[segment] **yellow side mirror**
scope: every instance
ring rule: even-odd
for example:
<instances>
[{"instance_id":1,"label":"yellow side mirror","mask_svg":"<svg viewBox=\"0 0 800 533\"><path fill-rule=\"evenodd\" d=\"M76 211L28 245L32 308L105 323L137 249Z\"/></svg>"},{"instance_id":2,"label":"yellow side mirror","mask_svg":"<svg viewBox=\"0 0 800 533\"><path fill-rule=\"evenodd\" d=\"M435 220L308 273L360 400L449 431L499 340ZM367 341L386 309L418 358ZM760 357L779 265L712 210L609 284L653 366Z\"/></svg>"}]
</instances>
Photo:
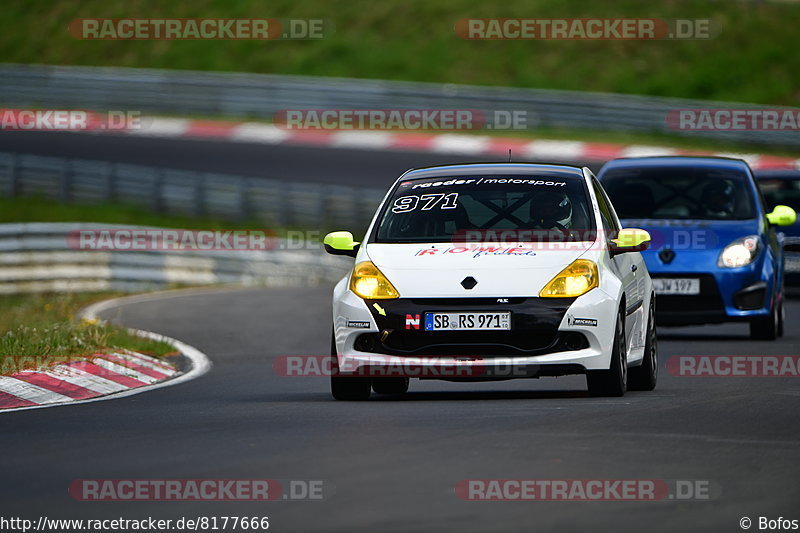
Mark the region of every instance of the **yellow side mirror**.
<instances>
[{"instance_id":1,"label":"yellow side mirror","mask_svg":"<svg viewBox=\"0 0 800 533\"><path fill-rule=\"evenodd\" d=\"M616 239L611 239L611 253L620 253L646 250L650 246L651 237L646 230L635 228L625 228L619 232Z\"/></svg>"},{"instance_id":2,"label":"yellow side mirror","mask_svg":"<svg viewBox=\"0 0 800 533\"><path fill-rule=\"evenodd\" d=\"M334 255L344 255L354 257L356 256L360 243L354 241L352 233L345 231L339 231L335 232L332 232L326 235L323 240L323 245L327 253Z\"/></svg>"},{"instance_id":3,"label":"yellow side mirror","mask_svg":"<svg viewBox=\"0 0 800 533\"><path fill-rule=\"evenodd\" d=\"M782 205L777 205L772 212L766 215L769 222L774 225L781 226L788 226L794 224L796 220L796 214L795 210L788 206Z\"/></svg>"}]
</instances>

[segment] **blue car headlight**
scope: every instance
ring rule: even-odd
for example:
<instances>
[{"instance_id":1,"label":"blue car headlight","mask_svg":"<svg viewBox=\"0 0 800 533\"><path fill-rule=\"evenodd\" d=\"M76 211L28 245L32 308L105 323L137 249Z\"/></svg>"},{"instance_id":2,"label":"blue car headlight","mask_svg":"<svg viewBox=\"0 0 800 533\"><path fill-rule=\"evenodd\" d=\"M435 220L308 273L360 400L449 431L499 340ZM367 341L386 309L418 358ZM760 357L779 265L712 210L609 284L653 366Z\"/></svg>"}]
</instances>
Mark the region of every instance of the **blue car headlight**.
<instances>
[{"instance_id":1,"label":"blue car headlight","mask_svg":"<svg viewBox=\"0 0 800 533\"><path fill-rule=\"evenodd\" d=\"M718 266L722 268L735 268L748 265L754 261L758 254L760 247L760 241L758 235L750 235L736 240L727 245L720 254L718 261Z\"/></svg>"}]
</instances>

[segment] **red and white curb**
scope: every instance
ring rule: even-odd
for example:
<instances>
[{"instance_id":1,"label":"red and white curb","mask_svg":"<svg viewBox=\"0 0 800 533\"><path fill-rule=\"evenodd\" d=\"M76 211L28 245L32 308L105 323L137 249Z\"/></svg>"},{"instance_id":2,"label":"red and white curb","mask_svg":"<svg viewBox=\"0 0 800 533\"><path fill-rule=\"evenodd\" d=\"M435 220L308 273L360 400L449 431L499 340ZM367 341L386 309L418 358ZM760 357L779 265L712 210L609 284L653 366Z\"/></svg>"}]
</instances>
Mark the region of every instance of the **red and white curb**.
<instances>
[{"instance_id":1,"label":"red and white curb","mask_svg":"<svg viewBox=\"0 0 800 533\"><path fill-rule=\"evenodd\" d=\"M15 411L85 403L124 397L185 382L196 378L208 372L212 366L209 358L194 347L172 338L144 330L128 329L135 335L170 344L188 360L189 368L182 373L164 360L125 350L121 350L106 354L97 354L87 359L65 363L42 369L21 371L9 376L0 376L0 414ZM83 310L79 317L86 320L99 320L97 315L107 309L138 302L163 297L161 293L116 298L96 303Z\"/></svg>"},{"instance_id":2,"label":"red and white curb","mask_svg":"<svg viewBox=\"0 0 800 533\"><path fill-rule=\"evenodd\" d=\"M37 406L94 398L154 384L169 378L178 373L176 368L156 358L129 351L119 351L107 354L97 354L85 359L60 364L43 369L21 371L9 376L0 376L0 409Z\"/></svg>"},{"instance_id":3,"label":"red and white curb","mask_svg":"<svg viewBox=\"0 0 800 533\"><path fill-rule=\"evenodd\" d=\"M281 128L270 124L250 122L237 122L151 117L141 117L140 128L114 131L139 136L169 138L208 139L276 145L299 145L378 150L414 151L468 155L505 156L511 148L513 157L531 160L576 161L593 161L600 162L620 157L634 157L658 155L710 155L743 158L754 169L776 168L800 168L800 159L796 158L748 153L715 152L698 150L685 150L649 145L632 145L541 139L533 140L516 137L483 136L448 133L432 134L370 130L296 130Z\"/></svg>"}]
</instances>

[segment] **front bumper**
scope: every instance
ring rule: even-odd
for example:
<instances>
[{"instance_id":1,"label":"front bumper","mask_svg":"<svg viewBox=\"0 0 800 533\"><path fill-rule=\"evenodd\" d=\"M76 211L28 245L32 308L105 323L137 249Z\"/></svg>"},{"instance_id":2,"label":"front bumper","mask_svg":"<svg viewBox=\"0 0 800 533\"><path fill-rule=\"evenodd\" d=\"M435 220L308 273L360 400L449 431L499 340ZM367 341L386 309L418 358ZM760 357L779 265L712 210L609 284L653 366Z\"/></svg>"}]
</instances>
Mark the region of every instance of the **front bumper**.
<instances>
[{"instance_id":1,"label":"front bumper","mask_svg":"<svg viewBox=\"0 0 800 533\"><path fill-rule=\"evenodd\" d=\"M350 370L369 367L413 364L419 372L410 376L448 379L436 375L436 368L450 365L477 370L473 375L455 377L483 377L489 379L575 374L591 370L608 368L613 337L614 318L617 310L617 302L598 288L578 298L560 299L522 298L404 298L393 300L363 300L345 289L334 301L335 336L340 366ZM425 313L448 311L511 311L511 331L424 331Z\"/></svg>"},{"instance_id":2,"label":"front bumper","mask_svg":"<svg viewBox=\"0 0 800 533\"><path fill-rule=\"evenodd\" d=\"M676 326L737 321L749 321L755 318L769 315L772 303L773 283L774 274L765 275L760 264L736 269L697 272L692 270L668 271L656 268L650 271L652 279L665 278L694 278L700 280L700 293L696 295L681 295L657 294L656 318L659 325L668 326Z\"/></svg>"},{"instance_id":3,"label":"front bumper","mask_svg":"<svg viewBox=\"0 0 800 533\"><path fill-rule=\"evenodd\" d=\"M732 294L721 294L715 277L709 274L681 273L662 277L668 278L673 277L700 278L700 295L674 295L658 294L657 299L656 314L657 324L665 326L678 326L743 321L749 321L756 317L769 315L768 285L761 280L741 288ZM725 300L731 301L732 305L726 305ZM654 279L661 276L653 275Z\"/></svg>"}]
</instances>

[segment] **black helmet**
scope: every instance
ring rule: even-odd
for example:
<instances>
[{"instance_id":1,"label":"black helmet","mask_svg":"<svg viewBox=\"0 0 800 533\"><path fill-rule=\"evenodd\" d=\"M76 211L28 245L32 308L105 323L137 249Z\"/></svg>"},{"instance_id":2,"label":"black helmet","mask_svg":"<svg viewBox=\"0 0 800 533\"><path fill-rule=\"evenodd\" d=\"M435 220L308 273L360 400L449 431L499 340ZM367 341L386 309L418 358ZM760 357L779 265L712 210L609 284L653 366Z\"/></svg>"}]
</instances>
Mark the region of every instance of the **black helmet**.
<instances>
[{"instance_id":1,"label":"black helmet","mask_svg":"<svg viewBox=\"0 0 800 533\"><path fill-rule=\"evenodd\" d=\"M710 212L732 214L735 207L735 196L732 184L726 180L718 179L710 182L703 187L701 199L704 205Z\"/></svg>"},{"instance_id":2,"label":"black helmet","mask_svg":"<svg viewBox=\"0 0 800 533\"><path fill-rule=\"evenodd\" d=\"M530 213L531 221L537 226L544 229L553 229L570 228L572 221L572 206L568 195L562 192L550 191L545 191L535 196L532 200L530 206Z\"/></svg>"}]
</instances>

